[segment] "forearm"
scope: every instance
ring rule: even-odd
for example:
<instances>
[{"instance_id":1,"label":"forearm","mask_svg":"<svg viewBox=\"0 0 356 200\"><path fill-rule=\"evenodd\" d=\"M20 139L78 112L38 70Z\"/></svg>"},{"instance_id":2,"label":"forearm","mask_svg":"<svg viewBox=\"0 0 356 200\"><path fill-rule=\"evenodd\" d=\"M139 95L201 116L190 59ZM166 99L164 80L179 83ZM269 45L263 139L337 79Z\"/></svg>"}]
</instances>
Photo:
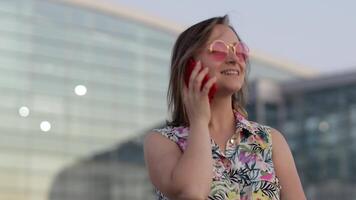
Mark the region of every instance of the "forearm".
<instances>
[{"instance_id":1,"label":"forearm","mask_svg":"<svg viewBox=\"0 0 356 200\"><path fill-rule=\"evenodd\" d=\"M175 185L178 192L178 196L189 196L193 195L197 198L202 198L208 195L212 179L213 167L213 162L211 150L211 144L209 130L208 125L203 123L195 123L190 126L190 132L188 138L188 142L187 147L179 161L177 165L174 169L172 173L172 184Z\"/></svg>"}]
</instances>

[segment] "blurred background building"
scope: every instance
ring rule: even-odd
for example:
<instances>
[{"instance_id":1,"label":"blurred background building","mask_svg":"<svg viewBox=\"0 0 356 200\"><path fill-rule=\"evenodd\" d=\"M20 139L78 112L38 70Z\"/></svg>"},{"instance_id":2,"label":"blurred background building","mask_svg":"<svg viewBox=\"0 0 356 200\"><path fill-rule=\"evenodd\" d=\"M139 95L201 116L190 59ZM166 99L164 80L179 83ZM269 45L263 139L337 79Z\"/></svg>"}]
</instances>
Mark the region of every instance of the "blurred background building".
<instances>
[{"instance_id":1,"label":"blurred background building","mask_svg":"<svg viewBox=\"0 0 356 200\"><path fill-rule=\"evenodd\" d=\"M162 125L167 118L166 93L168 83L170 54L175 38L184 28L170 22L136 13L116 5L92 0L1 0L0 6L0 199L9 200L33 200L100 199L105 200L128 199L153 199L153 188L149 182L144 164L142 150L142 138L147 131ZM284 134L293 152L308 199L350 199L356 195L352 189L356 183L355 164L356 127L356 72L331 76L322 76L310 69L278 60L259 52L251 52L249 119L278 128Z\"/></svg>"}]
</instances>

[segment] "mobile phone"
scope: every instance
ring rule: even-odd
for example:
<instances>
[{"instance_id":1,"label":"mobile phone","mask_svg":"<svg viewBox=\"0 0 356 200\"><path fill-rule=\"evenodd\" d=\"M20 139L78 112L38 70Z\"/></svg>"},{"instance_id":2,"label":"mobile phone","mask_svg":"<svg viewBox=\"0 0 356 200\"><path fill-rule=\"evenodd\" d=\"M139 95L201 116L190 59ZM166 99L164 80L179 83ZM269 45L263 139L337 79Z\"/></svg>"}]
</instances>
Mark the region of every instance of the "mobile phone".
<instances>
[{"instance_id":1,"label":"mobile phone","mask_svg":"<svg viewBox=\"0 0 356 200\"><path fill-rule=\"evenodd\" d=\"M190 58L187 63L186 67L185 76L185 83L188 88L189 88L189 80L192 72L197 63L193 58ZM217 86L215 82L211 87L208 94L209 100L209 102L211 102L217 90ZM201 90L210 78L208 74L203 78L201 88ZM202 68L200 70L201 72L204 68L204 66L202 64Z\"/></svg>"}]
</instances>

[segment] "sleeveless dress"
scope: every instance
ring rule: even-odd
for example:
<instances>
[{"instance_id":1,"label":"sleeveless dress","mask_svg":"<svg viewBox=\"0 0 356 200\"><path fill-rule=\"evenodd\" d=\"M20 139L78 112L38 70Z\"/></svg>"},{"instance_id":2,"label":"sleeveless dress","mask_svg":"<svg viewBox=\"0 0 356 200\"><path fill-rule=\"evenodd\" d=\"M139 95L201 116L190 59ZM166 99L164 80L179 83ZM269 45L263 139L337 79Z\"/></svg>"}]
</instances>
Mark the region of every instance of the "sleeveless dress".
<instances>
[{"instance_id":1,"label":"sleeveless dress","mask_svg":"<svg viewBox=\"0 0 356 200\"><path fill-rule=\"evenodd\" d=\"M208 199L211 200L279 200L281 187L275 173L272 158L272 140L270 132L271 128L267 126L261 125L255 122L249 121L238 112L234 111L236 130L227 143L225 152L222 152L217 144L211 138L211 145L213 160L213 165L214 174L212 178L211 190ZM187 139L189 132L189 127L182 126L178 127L166 126L166 127L154 130L177 144L183 153L187 146ZM156 188L157 200L170 200L162 193Z\"/></svg>"}]
</instances>

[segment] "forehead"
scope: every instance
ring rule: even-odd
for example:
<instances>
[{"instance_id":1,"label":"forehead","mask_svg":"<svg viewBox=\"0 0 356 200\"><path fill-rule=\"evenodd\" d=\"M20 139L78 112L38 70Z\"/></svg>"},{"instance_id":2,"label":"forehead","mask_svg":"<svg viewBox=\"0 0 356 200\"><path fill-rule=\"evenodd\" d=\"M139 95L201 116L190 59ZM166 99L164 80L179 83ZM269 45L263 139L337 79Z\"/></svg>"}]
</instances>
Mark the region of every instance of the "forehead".
<instances>
[{"instance_id":1,"label":"forehead","mask_svg":"<svg viewBox=\"0 0 356 200\"><path fill-rule=\"evenodd\" d=\"M230 27L226 25L219 24L214 27L212 32L209 38L208 43L209 43L215 40L222 40L228 43L236 43L239 41L238 38L234 32Z\"/></svg>"}]
</instances>

